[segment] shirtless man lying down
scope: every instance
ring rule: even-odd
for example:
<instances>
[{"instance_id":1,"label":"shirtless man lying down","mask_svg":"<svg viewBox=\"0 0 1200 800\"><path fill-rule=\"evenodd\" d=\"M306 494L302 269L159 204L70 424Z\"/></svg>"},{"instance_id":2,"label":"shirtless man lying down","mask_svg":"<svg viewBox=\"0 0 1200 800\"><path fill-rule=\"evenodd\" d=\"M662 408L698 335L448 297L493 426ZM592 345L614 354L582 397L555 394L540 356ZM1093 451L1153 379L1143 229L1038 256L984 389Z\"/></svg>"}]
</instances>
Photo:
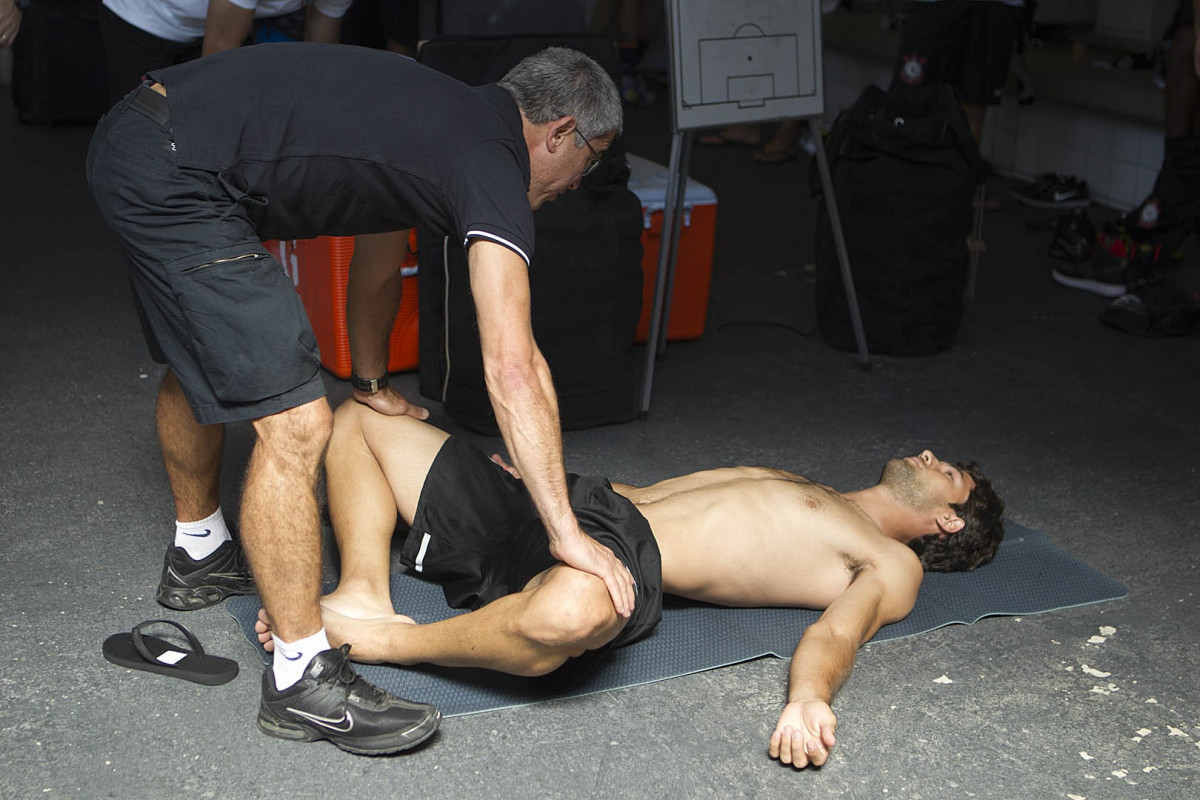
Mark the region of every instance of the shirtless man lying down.
<instances>
[{"instance_id":1,"label":"shirtless man lying down","mask_svg":"<svg viewBox=\"0 0 1200 800\"><path fill-rule=\"evenodd\" d=\"M570 475L570 501L585 531L612 549L633 574L637 594L634 616L624 620L615 611L603 581L551 558L538 514L518 477L504 463L413 417L387 417L349 400L338 410L326 462L330 513L342 560L339 588L322 599L324 621L332 641L352 644L352 657L359 661L480 667L521 675L549 674L569 660L631 642L649 632L660 617L662 592L724 606L776 606L826 609L802 635L790 667L788 699L769 742L769 755L797 767L823 764L836 740L832 699L852 670L857 648L883 625L904 618L913 608L925 570L968 570L989 562L1003 537L1002 501L975 465L941 462L931 452L887 462L878 485L845 494L782 470L750 466L707 470L640 487ZM451 606L476 610L438 622L419 624L392 609L389 587L389 552L398 514L410 527L400 555L408 569L442 585ZM263 614L258 636L270 650L271 631Z\"/></svg>"}]
</instances>

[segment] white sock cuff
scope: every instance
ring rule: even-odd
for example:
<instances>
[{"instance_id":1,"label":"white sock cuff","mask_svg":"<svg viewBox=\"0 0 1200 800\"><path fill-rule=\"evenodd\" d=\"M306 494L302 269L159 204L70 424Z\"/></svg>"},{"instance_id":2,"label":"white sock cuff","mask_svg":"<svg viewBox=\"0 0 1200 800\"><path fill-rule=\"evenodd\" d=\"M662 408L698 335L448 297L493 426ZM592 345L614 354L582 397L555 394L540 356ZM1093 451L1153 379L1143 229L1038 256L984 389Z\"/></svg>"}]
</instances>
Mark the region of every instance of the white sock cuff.
<instances>
[{"instance_id":1,"label":"white sock cuff","mask_svg":"<svg viewBox=\"0 0 1200 800\"><path fill-rule=\"evenodd\" d=\"M305 654L309 657L304 662L307 666L307 660L323 650L331 649L325 629L322 627L319 631L307 637L291 642L285 642L276 635L272 634L276 654L282 654L290 661L298 654Z\"/></svg>"},{"instance_id":2,"label":"white sock cuff","mask_svg":"<svg viewBox=\"0 0 1200 800\"><path fill-rule=\"evenodd\" d=\"M215 512L202 520L184 523L177 520L174 541L175 545L184 549L193 560L201 560L207 558L232 537L223 516L222 510L219 505Z\"/></svg>"},{"instance_id":3,"label":"white sock cuff","mask_svg":"<svg viewBox=\"0 0 1200 800\"><path fill-rule=\"evenodd\" d=\"M176 526L182 528L205 527L212 527L218 524L224 532L229 533L223 515L223 509L219 505L216 510L209 516L200 520L188 522L182 522L176 519Z\"/></svg>"}]
</instances>

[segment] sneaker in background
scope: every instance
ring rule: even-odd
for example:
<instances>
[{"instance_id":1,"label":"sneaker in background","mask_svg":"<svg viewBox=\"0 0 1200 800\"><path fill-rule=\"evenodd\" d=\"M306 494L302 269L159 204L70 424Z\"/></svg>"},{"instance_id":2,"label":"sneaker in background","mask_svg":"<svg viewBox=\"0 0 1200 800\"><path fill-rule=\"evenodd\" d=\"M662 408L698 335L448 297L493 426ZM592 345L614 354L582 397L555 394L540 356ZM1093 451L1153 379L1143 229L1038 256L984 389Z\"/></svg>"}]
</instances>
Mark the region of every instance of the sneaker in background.
<instances>
[{"instance_id":1,"label":"sneaker in background","mask_svg":"<svg viewBox=\"0 0 1200 800\"><path fill-rule=\"evenodd\" d=\"M1160 278L1140 283L1131 287L1129 292L1113 300L1101 315L1100 319L1103 324L1131 334L1157 338L1181 335L1188 335L1200 332L1200 304L1195 296L1190 296L1178 285L1170 281Z\"/></svg>"},{"instance_id":2,"label":"sneaker in background","mask_svg":"<svg viewBox=\"0 0 1200 800\"><path fill-rule=\"evenodd\" d=\"M344 643L340 648L325 650L313 657L299 682L283 691L276 690L273 669L268 665L264 671L258 726L267 735L289 740L309 742L324 739L349 752L367 755L381 755L411 749L435 734L441 719L441 713L433 705L407 701L379 688L357 675L349 659L350 645Z\"/></svg>"},{"instance_id":3,"label":"sneaker in background","mask_svg":"<svg viewBox=\"0 0 1200 800\"><path fill-rule=\"evenodd\" d=\"M1097 231L1083 209L1076 209L1053 219L1050 224L1053 236L1048 252L1051 257L1068 261L1083 261L1091 258L1097 238Z\"/></svg>"},{"instance_id":4,"label":"sneaker in background","mask_svg":"<svg viewBox=\"0 0 1200 800\"><path fill-rule=\"evenodd\" d=\"M1013 198L1025 205L1037 208L1058 209L1086 208L1091 202L1091 196L1087 183L1070 176L1063 176L1056 173L1046 173L1030 184L1012 190L1011 194Z\"/></svg>"},{"instance_id":5,"label":"sneaker in background","mask_svg":"<svg viewBox=\"0 0 1200 800\"><path fill-rule=\"evenodd\" d=\"M1078 260L1064 261L1052 269L1052 278L1061 285L1115 298L1125 293L1127 289L1130 255L1134 246L1126 233L1121 229L1106 228L1100 232L1089 258Z\"/></svg>"},{"instance_id":6,"label":"sneaker in background","mask_svg":"<svg viewBox=\"0 0 1200 800\"><path fill-rule=\"evenodd\" d=\"M256 590L243 550L237 542L232 540L224 543L208 557L198 561L191 559L186 550L174 545L168 546L156 599L161 605L177 610L195 610L213 605L232 595L253 594Z\"/></svg>"}]
</instances>

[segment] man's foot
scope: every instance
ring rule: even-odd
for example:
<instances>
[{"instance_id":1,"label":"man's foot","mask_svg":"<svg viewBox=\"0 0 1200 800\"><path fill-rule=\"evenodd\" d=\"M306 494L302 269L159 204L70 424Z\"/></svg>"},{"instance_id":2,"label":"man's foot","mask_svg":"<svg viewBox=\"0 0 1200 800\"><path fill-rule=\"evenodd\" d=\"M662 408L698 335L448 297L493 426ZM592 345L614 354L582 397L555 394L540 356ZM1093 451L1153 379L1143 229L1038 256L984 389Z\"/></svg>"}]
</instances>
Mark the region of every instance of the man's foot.
<instances>
[{"instance_id":1,"label":"man's foot","mask_svg":"<svg viewBox=\"0 0 1200 800\"><path fill-rule=\"evenodd\" d=\"M762 144L762 133L757 125L734 125L700 134L696 140L699 144L707 146L740 146L757 147Z\"/></svg>"},{"instance_id":2,"label":"man's foot","mask_svg":"<svg viewBox=\"0 0 1200 800\"><path fill-rule=\"evenodd\" d=\"M432 736L440 724L441 714L433 705L405 700L380 689L356 674L349 660L350 645L344 645L339 648L324 651L313 657L299 682L283 691L276 690L273 669L268 666L264 673L258 723L259 729L270 736L296 741L328 740L341 749L357 754L376 755L392 753L410 749Z\"/></svg>"},{"instance_id":3,"label":"man's foot","mask_svg":"<svg viewBox=\"0 0 1200 800\"><path fill-rule=\"evenodd\" d=\"M253 594L256 590L242 547L232 540L224 543L208 557L198 561L191 559L184 549L173 545L166 552L163 570L156 596L158 603L176 610L195 610L213 605L232 595Z\"/></svg>"},{"instance_id":4,"label":"man's foot","mask_svg":"<svg viewBox=\"0 0 1200 800\"><path fill-rule=\"evenodd\" d=\"M390 618L396 614L390 596L377 596L369 592L352 590L345 582L336 589L320 598L322 610L328 609L345 616L357 619L367 619Z\"/></svg>"},{"instance_id":5,"label":"man's foot","mask_svg":"<svg viewBox=\"0 0 1200 800\"><path fill-rule=\"evenodd\" d=\"M794 160L798 157L800 150L800 143L794 138L789 141L778 141L776 137L752 154L752 160L756 163L769 165L786 163Z\"/></svg>"},{"instance_id":6,"label":"man's foot","mask_svg":"<svg viewBox=\"0 0 1200 800\"><path fill-rule=\"evenodd\" d=\"M1011 191L1012 197L1025 205L1037 208L1056 209L1086 208L1091 202L1091 196L1087 183L1070 176L1063 176L1056 173L1047 173L1040 176L1035 182Z\"/></svg>"}]
</instances>

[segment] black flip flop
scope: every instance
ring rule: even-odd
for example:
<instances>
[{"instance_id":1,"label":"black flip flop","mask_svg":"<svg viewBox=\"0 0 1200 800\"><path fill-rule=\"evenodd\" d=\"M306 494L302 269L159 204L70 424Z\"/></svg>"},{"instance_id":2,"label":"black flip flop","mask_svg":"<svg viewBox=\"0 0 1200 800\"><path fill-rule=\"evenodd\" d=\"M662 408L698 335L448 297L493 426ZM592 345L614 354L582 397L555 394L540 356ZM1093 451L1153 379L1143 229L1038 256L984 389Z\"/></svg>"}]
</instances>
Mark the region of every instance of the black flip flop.
<instances>
[{"instance_id":1,"label":"black flip flop","mask_svg":"<svg viewBox=\"0 0 1200 800\"><path fill-rule=\"evenodd\" d=\"M206 655L198 639L185 627L171 620L159 619L142 622L134 627L131 632L114 634L103 642L103 654L106 660L119 666L171 676L206 685L220 685L228 682L238 675L238 665L236 661L213 655ZM185 650L159 638L142 634L146 627L158 624L171 625L178 629L188 641L191 649Z\"/></svg>"}]
</instances>

